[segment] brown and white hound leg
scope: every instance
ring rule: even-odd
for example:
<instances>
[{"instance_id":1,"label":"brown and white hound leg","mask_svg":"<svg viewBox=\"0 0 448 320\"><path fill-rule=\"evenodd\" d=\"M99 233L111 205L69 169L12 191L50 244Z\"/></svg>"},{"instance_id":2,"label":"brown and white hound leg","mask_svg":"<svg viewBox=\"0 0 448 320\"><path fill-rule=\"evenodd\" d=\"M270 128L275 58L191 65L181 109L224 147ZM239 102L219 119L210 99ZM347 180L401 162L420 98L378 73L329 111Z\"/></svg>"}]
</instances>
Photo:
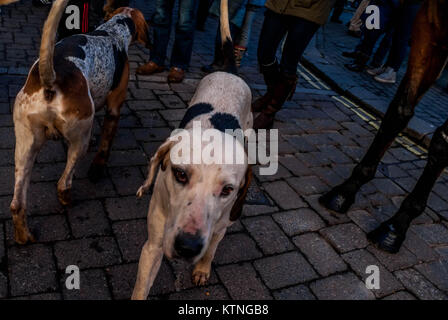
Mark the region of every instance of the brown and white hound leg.
<instances>
[{"instance_id":1,"label":"brown and white hound leg","mask_svg":"<svg viewBox=\"0 0 448 320\"><path fill-rule=\"evenodd\" d=\"M10 207L14 228L14 238L17 243L24 244L35 240L33 236L30 232L27 225L26 209L27 205L27 193L30 181L32 168L34 164L37 155L44 142L46 141L44 127L31 127L29 123L22 123L29 120L26 116L20 117L15 117L15 134L16 138L15 155L15 182L14 195ZM18 109L17 105L14 109Z\"/></svg>"},{"instance_id":2,"label":"brown and white hound leg","mask_svg":"<svg viewBox=\"0 0 448 320\"><path fill-rule=\"evenodd\" d=\"M199 286L201 285L205 285L209 278L211 269L211 264L213 260L218 246L225 234L227 229L228 228L224 227L213 234L206 252L200 260L196 264L193 270L192 275L192 281L195 285Z\"/></svg>"},{"instance_id":3,"label":"brown and white hound leg","mask_svg":"<svg viewBox=\"0 0 448 320\"><path fill-rule=\"evenodd\" d=\"M420 99L436 80L446 62L447 52L442 45L447 42L447 36L442 30L428 20L428 1L425 4L418 13L414 23L411 51L407 71L385 115L380 128L367 152L361 161L354 169L351 176L342 184L334 188L319 199L320 203L329 209L341 213L346 213L355 200L356 194L362 186L374 177L379 163L385 153L396 137L407 125L414 113L414 109Z\"/></svg>"},{"instance_id":4,"label":"brown and white hound leg","mask_svg":"<svg viewBox=\"0 0 448 320\"><path fill-rule=\"evenodd\" d=\"M70 192L72 185L72 181L75 167L79 160L87 151L91 135L91 130L93 123L93 114L91 118L82 120L76 122L76 127L65 133L64 136L68 143L67 163L64 171L58 182L57 188L58 192L58 198L61 204L65 206L71 204L71 196ZM90 107L93 109L93 102Z\"/></svg>"},{"instance_id":5,"label":"brown and white hound leg","mask_svg":"<svg viewBox=\"0 0 448 320\"><path fill-rule=\"evenodd\" d=\"M117 131L121 107L126 98L129 76L129 62L126 61L123 71L122 77L117 88L116 88L110 92L107 98L107 106L103 124L100 144L99 149L92 163L88 173L89 179L94 182L96 182L103 176L106 162L109 157L113 139Z\"/></svg>"},{"instance_id":6,"label":"brown and white hound leg","mask_svg":"<svg viewBox=\"0 0 448 320\"><path fill-rule=\"evenodd\" d=\"M148 216L148 239L145 243L142 249L139 261L137 277L131 300L142 300L146 299L159 270L163 256L163 242L166 218L156 201L151 201ZM154 196L153 194L153 199L158 199Z\"/></svg>"}]
</instances>

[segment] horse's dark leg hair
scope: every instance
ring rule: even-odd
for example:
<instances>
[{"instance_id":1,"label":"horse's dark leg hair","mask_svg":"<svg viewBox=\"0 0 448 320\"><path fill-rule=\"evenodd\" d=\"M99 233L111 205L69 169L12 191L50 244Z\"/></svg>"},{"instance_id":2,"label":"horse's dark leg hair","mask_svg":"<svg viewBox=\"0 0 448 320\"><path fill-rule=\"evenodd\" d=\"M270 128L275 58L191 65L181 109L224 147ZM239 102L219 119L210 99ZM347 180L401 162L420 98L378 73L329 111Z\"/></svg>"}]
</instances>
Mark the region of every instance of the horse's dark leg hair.
<instances>
[{"instance_id":1,"label":"horse's dark leg hair","mask_svg":"<svg viewBox=\"0 0 448 320\"><path fill-rule=\"evenodd\" d=\"M442 126L437 129L431 141L429 150L428 159L426 166L416 185L410 194L406 197L397 213L390 219L381 224L378 228L368 234L368 238L373 242L377 244L379 248L392 253L398 252L401 245L405 238L406 232L412 220L418 217L424 210L431 191L439 176L448 165L448 120Z\"/></svg>"}]
</instances>

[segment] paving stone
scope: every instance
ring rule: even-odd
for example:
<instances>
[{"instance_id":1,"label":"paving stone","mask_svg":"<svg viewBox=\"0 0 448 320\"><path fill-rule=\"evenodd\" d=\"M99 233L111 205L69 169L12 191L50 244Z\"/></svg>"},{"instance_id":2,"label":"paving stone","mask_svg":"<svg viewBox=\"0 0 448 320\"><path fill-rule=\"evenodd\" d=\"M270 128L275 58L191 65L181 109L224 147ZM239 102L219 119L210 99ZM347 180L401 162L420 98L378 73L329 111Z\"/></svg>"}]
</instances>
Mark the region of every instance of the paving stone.
<instances>
[{"instance_id":1,"label":"paving stone","mask_svg":"<svg viewBox=\"0 0 448 320\"><path fill-rule=\"evenodd\" d=\"M178 96L174 95L160 95L159 98L161 100L165 107L169 108L170 109L179 109L186 108L186 106L185 104Z\"/></svg>"},{"instance_id":2,"label":"paving stone","mask_svg":"<svg viewBox=\"0 0 448 320\"><path fill-rule=\"evenodd\" d=\"M147 216L149 204L149 196L145 196L138 200L135 196L128 196L130 197L110 198L105 199L105 207L109 217L112 220L123 220L140 218L144 218Z\"/></svg>"},{"instance_id":3,"label":"paving stone","mask_svg":"<svg viewBox=\"0 0 448 320\"><path fill-rule=\"evenodd\" d=\"M279 162L296 176L302 176L311 175L312 171L301 161L296 157L292 155L285 155L279 157Z\"/></svg>"},{"instance_id":4,"label":"paving stone","mask_svg":"<svg viewBox=\"0 0 448 320\"><path fill-rule=\"evenodd\" d=\"M327 190L328 186L321 181L318 177L314 176L309 176L305 177L295 177L287 179L288 184L300 195L305 195L320 194Z\"/></svg>"},{"instance_id":5,"label":"paving stone","mask_svg":"<svg viewBox=\"0 0 448 320\"><path fill-rule=\"evenodd\" d=\"M391 294L404 288L401 284L374 256L367 251L363 249L349 252L342 255L342 257L350 266L356 273L365 282L366 278L370 275L366 273L366 268L371 265L379 267L380 283L380 289L370 289L377 297L383 297Z\"/></svg>"},{"instance_id":6,"label":"paving stone","mask_svg":"<svg viewBox=\"0 0 448 320\"><path fill-rule=\"evenodd\" d=\"M276 289L309 281L318 277L316 273L300 253L294 251L278 255L257 260L254 263L255 268L257 269L267 286L271 289Z\"/></svg>"},{"instance_id":7,"label":"paving stone","mask_svg":"<svg viewBox=\"0 0 448 320\"><path fill-rule=\"evenodd\" d=\"M409 293L405 291L400 291L384 298L383 300L416 300L414 296L413 296Z\"/></svg>"},{"instance_id":8,"label":"paving stone","mask_svg":"<svg viewBox=\"0 0 448 320\"><path fill-rule=\"evenodd\" d=\"M190 263L180 259L174 259L176 260L167 261L173 271L175 280L174 285L176 291L180 291L186 289L192 288L197 286L192 282L192 273L195 266ZM210 272L210 276L207 282L207 285L217 284L219 281L212 265L212 267Z\"/></svg>"},{"instance_id":9,"label":"paving stone","mask_svg":"<svg viewBox=\"0 0 448 320\"><path fill-rule=\"evenodd\" d=\"M67 214L69 220L72 233L75 238L79 238L92 236L107 235L111 235L111 229L106 215L104 212L101 202L97 200L87 201L77 204L70 209L68 215Z\"/></svg>"},{"instance_id":10,"label":"paving stone","mask_svg":"<svg viewBox=\"0 0 448 320\"><path fill-rule=\"evenodd\" d=\"M245 204L243 207L242 216L246 217L251 216L255 216L268 213L277 212L278 210L279 209L275 206L259 205L250 205Z\"/></svg>"},{"instance_id":11,"label":"paving stone","mask_svg":"<svg viewBox=\"0 0 448 320\"><path fill-rule=\"evenodd\" d=\"M416 265L415 268L423 275L440 289L444 291L448 292L448 261L438 260L437 261L429 262L422 264Z\"/></svg>"},{"instance_id":12,"label":"paving stone","mask_svg":"<svg viewBox=\"0 0 448 320\"><path fill-rule=\"evenodd\" d=\"M374 230L377 226L378 227L379 223L376 219L365 210L349 210L348 215L351 219L359 227L365 232L367 233Z\"/></svg>"},{"instance_id":13,"label":"paving stone","mask_svg":"<svg viewBox=\"0 0 448 320\"><path fill-rule=\"evenodd\" d=\"M251 300L272 299L268 289L266 288L250 263L245 263L243 264L233 264L217 268L217 272L221 280L229 293L231 298L237 300Z\"/></svg>"},{"instance_id":14,"label":"paving stone","mask_svg":"<svg viewBox=\"0 0 448 320\"><path fill-rule=\"evenodd\" d=\"M287 237L272 219L271 217L261 216L263 217L258 217L243 219L242 221L244 225L251 235L255 240L265 254L272 254L279 253L287 251L292 250L294 247Z\"/></svg>"},{"instance_id":15,"label":"paving stone","mask_svg":"<svg viewBox=\"0 0 448 320\"><path fill-rule=\"evenodd\" d=\"M64 299L69 300L110 300L111 298L108 287L107 280L105 274L103 270L95 269L90 270L80 271L80 289L67 289L65 282L67 278L68 274L62 277L61 286L63 293Z\"/></svg>"},{"instance_id":16,"label":"paving stone","mask_svg":"<svg viewBox=\"0 0 448 320\"><path fill-rule=\"evenodd\" d=\"M345 273L343 274L334 275L311 283L310 287L312 291L317 297L318 299L325 300L371 300L375 298L372 292L366 288L365 284L361 281L352 273Z\"/></svg>"},{"instance_id":17,"label":"paving stone","mask_svg":"<svg viewBox=\"0 0 448 320\"><path fill-rule=\"evenodd\" d=\"M117 196L112 183L109 178L103 178L97 183L91 183L88 179L84 179L76 180L73 185L72 192L72 197L74 201L86 200L97 199L108 197L112 197ZM53 193L56 194L56 192Z\"/></svg>"},{"instance_id":18,"label":"paving stone","mask_svg":"<svg viewBox=\"0 0 448 320\"><path fill-rule=\"evenodd\" d=\"M296 192L283 181L276 181L278 182L267 183L263 184L263 186L276 203L283 209L293 209L302 207L306 207L306 205Z\"/></svg>"},{"instance_id":19,"label":"paving stone","mask_svg":"<svg viewBox=\"0 0 448 320\"><path fill-rule=\"evenodd\" d=\"M147 225L146 220L140 219L142 220L136 220L122 221L113 223L112 228L117 240L124 259L126 262L130 262L137 261L140 256L141 250L144 244L148 237L147 234Z\"/></svg>"},{"instance_id":20,"label":"paving stone","mask_svg":"<svg viewBox=\"0 0 448 320\"><path fill-rule=\"evenodd\" d=\"M218 247L217 251L215 255L214 262L219 265L220 264L234 263L244 261L246 261L258 258L262 256L261 252L257 248L255 243L250 237L243 233L234 234L226 235L220 243Z\"/></svg>"},{"instance_id":21,"label":"paving stone","mask_svg":"<svg viewBox=\"0 0 448 320\"><path fill-rule=\"evenodd\" d=\"M38 294L25 296L15 297L17 298L12 298L12 300L61 300L62 298L60 293L41 293L43 294Z\"/></svg>"},{"instance_id":22,"label":"paving stone","mask_svg":"<svg viewBox=\"0 0 448 320\"><path fill-rule=\"evenodd\" d=\"M4 298L6 297L8 293L7 282L7 278L0 270L0 298Z\"/></svg>"},{"instance_id":23,"label":"paving stone","mask_svg":"<svg viewBox=\"0 0 448 320\"><path fill-rule=\"evenodd\" d=\"M448 244L448 229L441 224L430 224L426 225L417 225L413 226L414 231L424 240L430 245L444 245Z\"/></svg>"},{"instance_id":24,"label":"paving stone","mask_svg":"<svg viewBox=\"0 0 448 320\"><path fill-rule=\"evenodd\" d=\"M343 260L338 255L329 244L316 233L308 233L303 235L294 237L293 242L307 258L322 277L338 272L345 271L347 267Z\"/></svg>"},{"instance_id":25,"label":"paving stone","mask_svg":"<svg viewBox=\"0 0 448 320\"><path fill-rule=\"evenodd\" d=\"M98 238L88 238L77 240L63 241L59 242L54 245L54 254L56 258L58 268L64 270L69 265L77 265L80 269L91 268L95 268L107 266L119 263L121 262L120 254L114 239L110 237L100 237Z\"/></svg>"},{"instance_id":26,"label":"paving stone","mask_svg":"<svg viewBox=\"0 0 448 320\"><path fill-rule=\"evenodd\" d=\"M424 278L421 274L416 271L412 269L407 269L405 270L401 270L394 272L395 276L399 279L408 290L414 294L420 299L427 300L444 300L448 299L448 298L444 293L439 290L432 284Z\"/></svg>"},{"instance_id":27,"label":"paving stone","mask_svg":"<svg viewBox=\"0 0 448 320\"><path fill-rule=\"evenodd\" d=\"M8 268L9 274L11 295L14 296L38 293L51 291L55 291L58 287L57 278L51 247L39 244L23 246L14 246L8 250Z\"/></svg>"},{"instance_id":28,"label":"paving stone","mask_svg":"<svg viewBox=\"0 0 448 320\"><path fill-rule=\"evenodd\" d=\"M222 285L214 285L206 287L200 287L179 292L171 294L169 297L170 300L224 300L229 299L228 295Z\"/></svg>"},{"instance_id":29,"label":"paving stone","mask_svg":"<svg viewBox=\"0 0 448 320\"><path fill-rule=\"evenodd\" d=\"M439 256L436 251L432 248L420 237L418 233L414 231L414 227L412 225L406 233L406 238L403 244L410 251L416 256L419 261L431 261L435 260L439 258Z\"/></svg>"},{"instance_id":30,"label":"paving stone","mask_svg":"<svg viewBox=\"0 0 448 320\"><path fill-rule=\"evenodd\" d=\"M38 242L52 242L58 240L64 240L69 238L70 234L67 223L66 218L62 215L53 215L51 216L34 217L30 217L27 219L29 228L35 237ZM8 220L6 224L6 230L7 240L8 244L13 245L14 243L14 232L13 227L12 220Z\"/></svg>"},{"instance_id":31,"label":"paving stone","mask_svg":"<svg viewBox=\"0 0 448 320\"><path fill-rule=\"evenodd\" d=\"M138 149L133 150L116 150L112 152L110 158L108 162L108 167L121 166L126 166L124 167L132 166L147 165L148 161L146 156L144 152Z\"/></svg>"},{"instance_id":32,"label":"paving stone","mask_svg":"<svg viewBox=\"0 0 448 320\"><path fill-rule=\"evenodd\" d=\"M272 216L277 223L279 223L285 233L289 236L297 235L298 234L312 231L316 231L326 226L325 224L319 216L312 210L308 208L301 208L301 209L283 212L273 214Z\"/></svg>"},{"instance_id":33,"label":"paving stone","mask_svg":"<svg viewBox=\"0 0 448 320\"><path fill-rule=\"evenodd\" d=\"M391 254L381 250L371 245L371 246L367 247L367 250L374 254L377 259L390 271L407 268L412 266L417 263L417 258L409 250L404 247L401 247L399 253Z\"/></svg>"},{"instance_id":34,"label":"paving stone","mask_svg":"<svg viewBox=\"0 0 448 320\"><path fill-rule=\"evenodd\" d=\"M124 196L131 195L135 195L137 191L144 181L144 177L142 176L141 172L138 167L115 167L108 170L113 183L119 195Z\"/></svg>"},{"instance_id":35,"label":"paving stone","mask_svg":"<svg viewBox=\"0 0 448 320\"><path fill-rule=\"evenodd\" d=\"M367 247L368 243L364 233L355 224L349 223L330 227L320 230L320 232L338 251L342 253L347 252L352 250Z\"/></svg>"},{"instance_id":36,"label":"paving stone","mask_svg":"<svg viewBox=\"0 0 448 320\"><path fill-rule=\"evenodd\" d=\"M304 285L299 285L287 288L278 290L279 291L274 291L273 295L276 300L316 300L315 296L314 296L308 288Z\"/></svg>"}]
</instances>

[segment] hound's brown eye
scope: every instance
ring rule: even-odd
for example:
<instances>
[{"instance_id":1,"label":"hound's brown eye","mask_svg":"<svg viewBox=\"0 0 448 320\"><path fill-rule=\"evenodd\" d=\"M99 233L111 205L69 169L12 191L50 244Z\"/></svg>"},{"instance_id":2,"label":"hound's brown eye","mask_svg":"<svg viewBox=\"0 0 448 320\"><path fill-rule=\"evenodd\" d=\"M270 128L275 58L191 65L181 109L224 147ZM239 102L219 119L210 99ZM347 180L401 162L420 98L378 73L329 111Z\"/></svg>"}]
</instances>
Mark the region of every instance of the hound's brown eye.
<instances>
[{"instance_id":1,"label":"hound's brown eye","mask_svg":"<svg viewBox=\"0 0 448 320\"><path fill-rule=\"evenodd\" d=\"M233 187L231 186L226 186L222 189L221 196L225 197L229 195L233 190Z\"/></svg>"},{"instance_id":2,"label":"hound's brown eye","mask_svg":"<svg viewBox=\"0 0 448 320\"><path fill-rule=\"evenodd\" d=\"M176 181L182 184L187 184L188 182L188 177L186 173L186 172L179 168L173 168L173 173L176 179Z\"/></svg>"}]
</instances>

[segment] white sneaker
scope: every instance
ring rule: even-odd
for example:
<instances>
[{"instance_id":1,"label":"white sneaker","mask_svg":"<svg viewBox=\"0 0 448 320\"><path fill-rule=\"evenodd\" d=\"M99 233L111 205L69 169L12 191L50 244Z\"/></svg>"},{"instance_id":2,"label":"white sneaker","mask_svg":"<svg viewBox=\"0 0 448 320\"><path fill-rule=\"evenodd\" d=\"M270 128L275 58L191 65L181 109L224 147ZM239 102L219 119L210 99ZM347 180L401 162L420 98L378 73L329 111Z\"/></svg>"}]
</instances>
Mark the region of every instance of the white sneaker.
<instances>
[{"instance_id":1,"label":"white sneaker","mask_svg":"<svg viewBox=\"0 0 448 320\"><path fill-rule=\"evenodd\" d=\"M382 83L390 83L392 84L396 82L396 73L393 68L389 67L387 67L386 71L385 71L381 74L374 77L374 81L375 80Z\"/></svg>"},{"instance_id":2,"label":"white sneaker","mask_svg":"<svg viewBox=\"0 0 448 320\"><path fill-rule=\"evenodd\" d=\"M373 68L368 68L366 71L369 75L374 76L384 73L386 71L386 67L384 66L379 66L381 67Z\"/></svg>"}]
</instances>

